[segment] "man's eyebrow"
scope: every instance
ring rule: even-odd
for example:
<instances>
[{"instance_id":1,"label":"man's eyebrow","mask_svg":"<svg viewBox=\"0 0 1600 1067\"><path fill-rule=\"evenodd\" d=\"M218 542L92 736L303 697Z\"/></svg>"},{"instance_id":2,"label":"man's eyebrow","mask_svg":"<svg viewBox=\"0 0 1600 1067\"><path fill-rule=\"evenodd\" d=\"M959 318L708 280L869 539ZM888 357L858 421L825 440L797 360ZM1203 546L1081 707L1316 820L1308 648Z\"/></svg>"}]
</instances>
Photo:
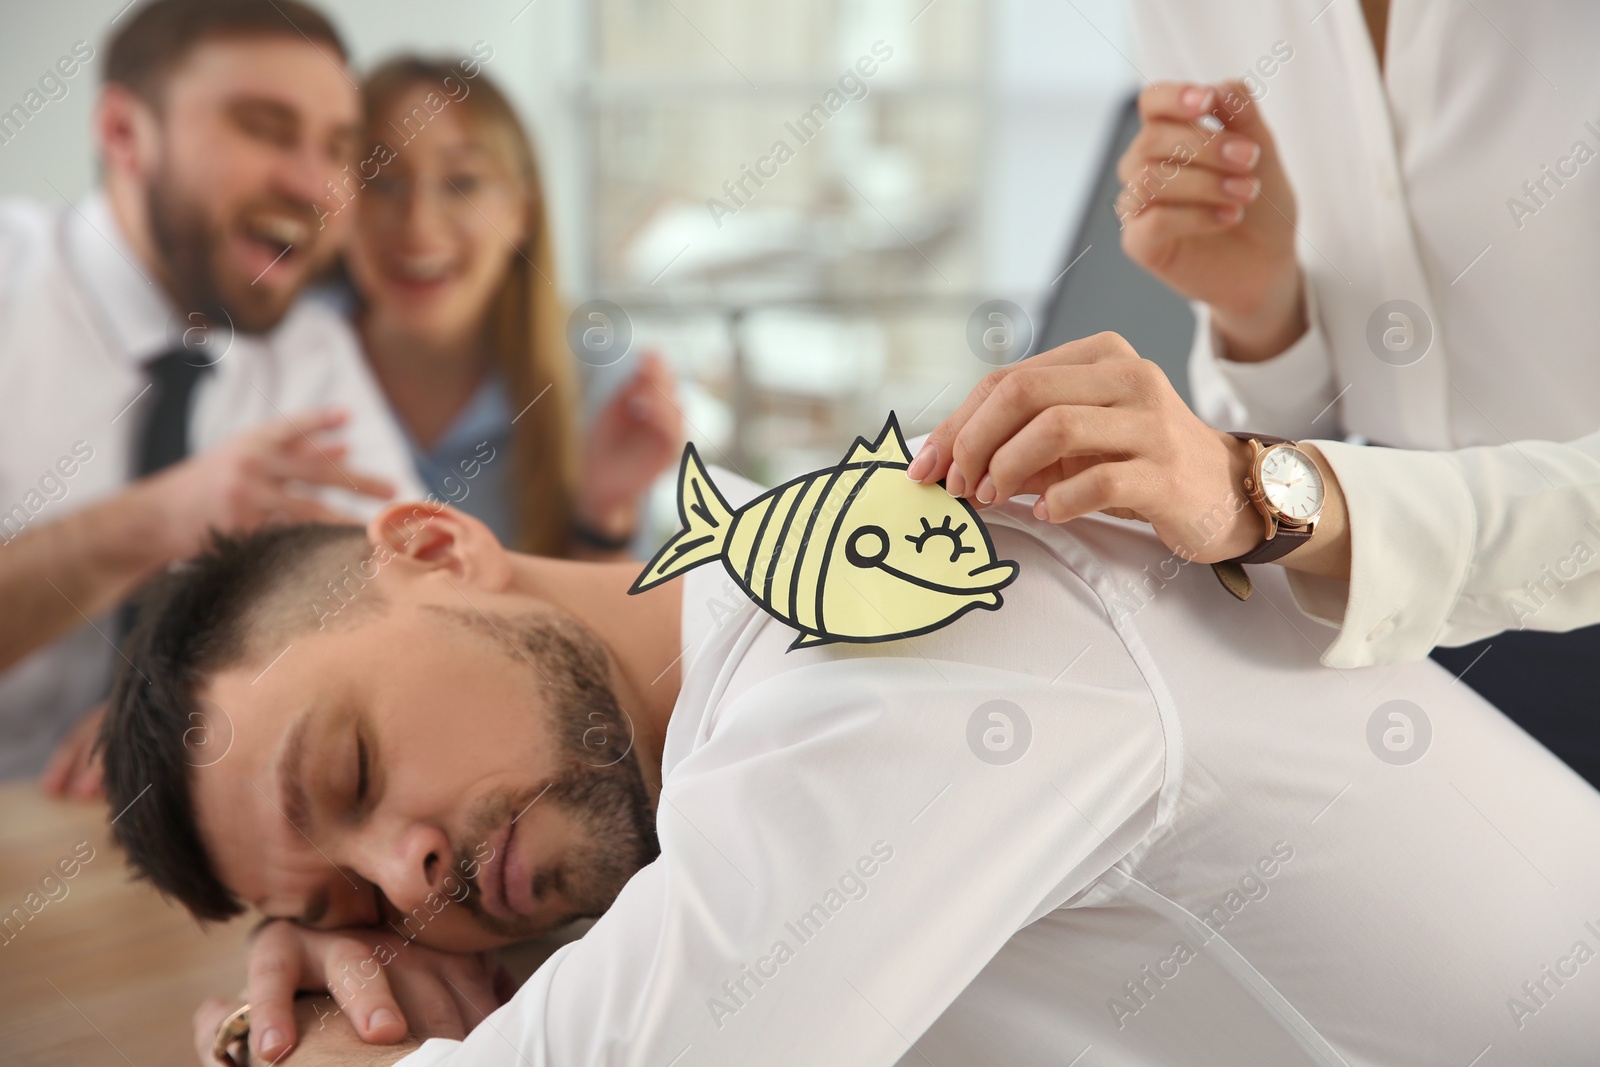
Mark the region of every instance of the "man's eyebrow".
<instances>
[{"instance_id":1,"label":"man's eyebrow","mask_svg":"<svg viewBox=\"0 0 1600 1067\"><path fill-rule=\"evenodd\" d=\"M288 728L280 747L276 773L285 816L295 828L304 835L311 823L309 798L304 779L304 760L310 715L308 710L300 713Z\"/></svg>"}]
</instances>

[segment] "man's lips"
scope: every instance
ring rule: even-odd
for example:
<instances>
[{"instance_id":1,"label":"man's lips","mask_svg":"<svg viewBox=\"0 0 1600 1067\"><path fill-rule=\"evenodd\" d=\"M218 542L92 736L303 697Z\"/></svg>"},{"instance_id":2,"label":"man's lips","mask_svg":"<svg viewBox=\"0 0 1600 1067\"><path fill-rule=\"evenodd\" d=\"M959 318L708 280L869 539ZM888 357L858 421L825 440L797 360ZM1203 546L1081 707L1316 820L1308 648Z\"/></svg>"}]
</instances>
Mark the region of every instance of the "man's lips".
<instances>
[{"instance_id":1,"label":"man's lips","mask_svg":"<svg viewBox=\"0 0 1600 1067\"><path fill-rule=\"evenodd\" d=\"M508 849L514 826L509 821L504 828L490 838L490 844L493 849L492 857L481 866L478 879L479 889L482 895L484 909L498 919L506 920L516 917L507 904L505 873Z\"/></svg>"}]
</instances>

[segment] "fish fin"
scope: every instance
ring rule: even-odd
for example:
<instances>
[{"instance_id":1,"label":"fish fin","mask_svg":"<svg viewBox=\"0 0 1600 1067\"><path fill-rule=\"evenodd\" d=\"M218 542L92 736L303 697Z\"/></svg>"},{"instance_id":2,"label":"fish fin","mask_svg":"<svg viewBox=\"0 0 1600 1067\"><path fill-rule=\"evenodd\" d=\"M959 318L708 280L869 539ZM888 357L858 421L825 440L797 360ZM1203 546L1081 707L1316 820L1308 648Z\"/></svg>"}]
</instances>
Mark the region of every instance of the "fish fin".
<instances>
[{"instance_id":1,"label":"fish fin","mask_svg":"<svg viewBox=\"0 0 1600 1067\"><path fill-rule=\"evenodd\" d=\"M835 639L823 634L810 631L802 631L785 651L792 651L797 649L813 647L824 644L833 643Z\"/></svg>"},{"instance_id":2,"label":"fish fin","mask_svg":"<svg viewBox=\"0 0 1600 1067\"><path fill-rule=\"evenodd\" d=\"M682 528L666 542L651 560L630 589L630 594L643 592L702 564L722 557L735 512L712 483L694 446L691 442L686 446L680 468L677 503Z\"/></svg>"},{"instance_id":3,"label":"fish fin","mask_svg":"<svg viewBox=\"0 0 1600 1067\"><path fill-rule=\"evenodd\" d=\"M895 414L891 411L876 441L869 442L863 437L858 437L844 458L843 464L876 462L886 464L898 464L910 466L911 458Z\"/></svg>"}]
</instances>

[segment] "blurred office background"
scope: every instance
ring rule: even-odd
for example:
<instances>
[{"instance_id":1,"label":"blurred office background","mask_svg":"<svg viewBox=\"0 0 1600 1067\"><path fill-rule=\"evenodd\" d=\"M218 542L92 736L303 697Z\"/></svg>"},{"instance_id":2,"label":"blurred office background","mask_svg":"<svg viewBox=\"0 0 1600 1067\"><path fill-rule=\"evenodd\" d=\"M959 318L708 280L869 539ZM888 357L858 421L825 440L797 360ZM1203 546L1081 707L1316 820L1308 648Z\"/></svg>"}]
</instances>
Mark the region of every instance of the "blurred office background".
<instances>
[{"instance_id":1,"label":"blurred office background","mask_svg":"<svg viewBox=\"0 0 1600 1067\"><path fill-rule=\"evenodd\" d=\"M930 430L992 365L1031 347L1102 328L1136 329L1155 313L1142 304L1133 268L1119 258L1104 166L1126 102L1139 83L1128 19L1121 0L436 0L320 0L345 33L360 69L397 50L462 54L480 40L494 49L485 70L516 98L541 150L564 285L572 305L603 299L622 309L633 336L629 357L588 371L591 404L625 375L641 349L660 348L679 372L690 432L717 462L769 483L836 460L853 434L875 430L892 407L910 436ZM99 71L94 61L0 150L0 193L57 200L81 196L95 177L87 125ZM128 0L59 0L9 7L0 41L0 107L21 98L40 72L81 38L98 48ZM1182 364L1188 327L1177 324L1137 345L1171 367ZM734 199L725 187L759 166L769 175ZM1025 314L996 320L979 307L1007 300ZM802 116L819 103L829 118L801 127ZM771 150L781 139L794 154L779 165ZM1000 350L973 343L993 326Z\"/></svg>"}]
</instances>

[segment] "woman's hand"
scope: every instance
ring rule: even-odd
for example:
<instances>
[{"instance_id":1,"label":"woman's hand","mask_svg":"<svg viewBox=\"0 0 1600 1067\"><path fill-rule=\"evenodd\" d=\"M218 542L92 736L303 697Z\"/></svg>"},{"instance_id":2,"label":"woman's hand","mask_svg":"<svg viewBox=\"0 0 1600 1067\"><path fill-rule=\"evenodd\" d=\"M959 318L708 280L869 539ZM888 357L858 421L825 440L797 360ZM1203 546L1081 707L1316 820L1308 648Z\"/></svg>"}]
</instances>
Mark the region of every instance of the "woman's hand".
<instances>
[{"instance_id":1,"label":"woman's hand","mask_svg":"<svg viewBox=\"0 0 1600 1067\"><path fill-rule=\"evenodd\" d=\"M1198 562L1217 562L1246 553L1265 539L1263 518L1243 494L1250 456L1249 445L1203 423L1180 399L1159 367L1141 358L1119 335L1103 332L986 375L956 412L934 430L906 473L923 484L943 479L949 492L985 505L1019 495L1039 494L1034 514L1057 524L1098 510L1149 521L1162 541L1179 556Z\"/></svg>"},{"instance_id":2,"label":"woman's hand","mask_svg":"<svg viewBox=\"0 0 1600 1067\"><path fill-rule=\"evenodd\" d=\"M1307 328L1303 284L1295 253L1296 201L1261 110L1241 83L1213 85L1154 83L1139 95L1139 110L1144 124L1117 165L1124 187L1116 202L1125 254L1180 294L1208 304L1230 359L1249 361L1268 359L1290 346ZM1207 116L1223 124L1219 132L1200 125Z\"/></svg>"},{"instance_id":3,"label":"woman's hand","mask_svg":"<svg viewBox=\"0 0 1600 1067\"><path fill-rule=\"evenodd\" d=\"M576 516L581 523L610 538L626 538L638 527L641 498L657 477L677 460L683 444L682 416L676 404L676 384L670 369L656 351L645 352L638 372L609 399L590 430L584 449L582 488Z\"/></svg>"}]
</instances>

